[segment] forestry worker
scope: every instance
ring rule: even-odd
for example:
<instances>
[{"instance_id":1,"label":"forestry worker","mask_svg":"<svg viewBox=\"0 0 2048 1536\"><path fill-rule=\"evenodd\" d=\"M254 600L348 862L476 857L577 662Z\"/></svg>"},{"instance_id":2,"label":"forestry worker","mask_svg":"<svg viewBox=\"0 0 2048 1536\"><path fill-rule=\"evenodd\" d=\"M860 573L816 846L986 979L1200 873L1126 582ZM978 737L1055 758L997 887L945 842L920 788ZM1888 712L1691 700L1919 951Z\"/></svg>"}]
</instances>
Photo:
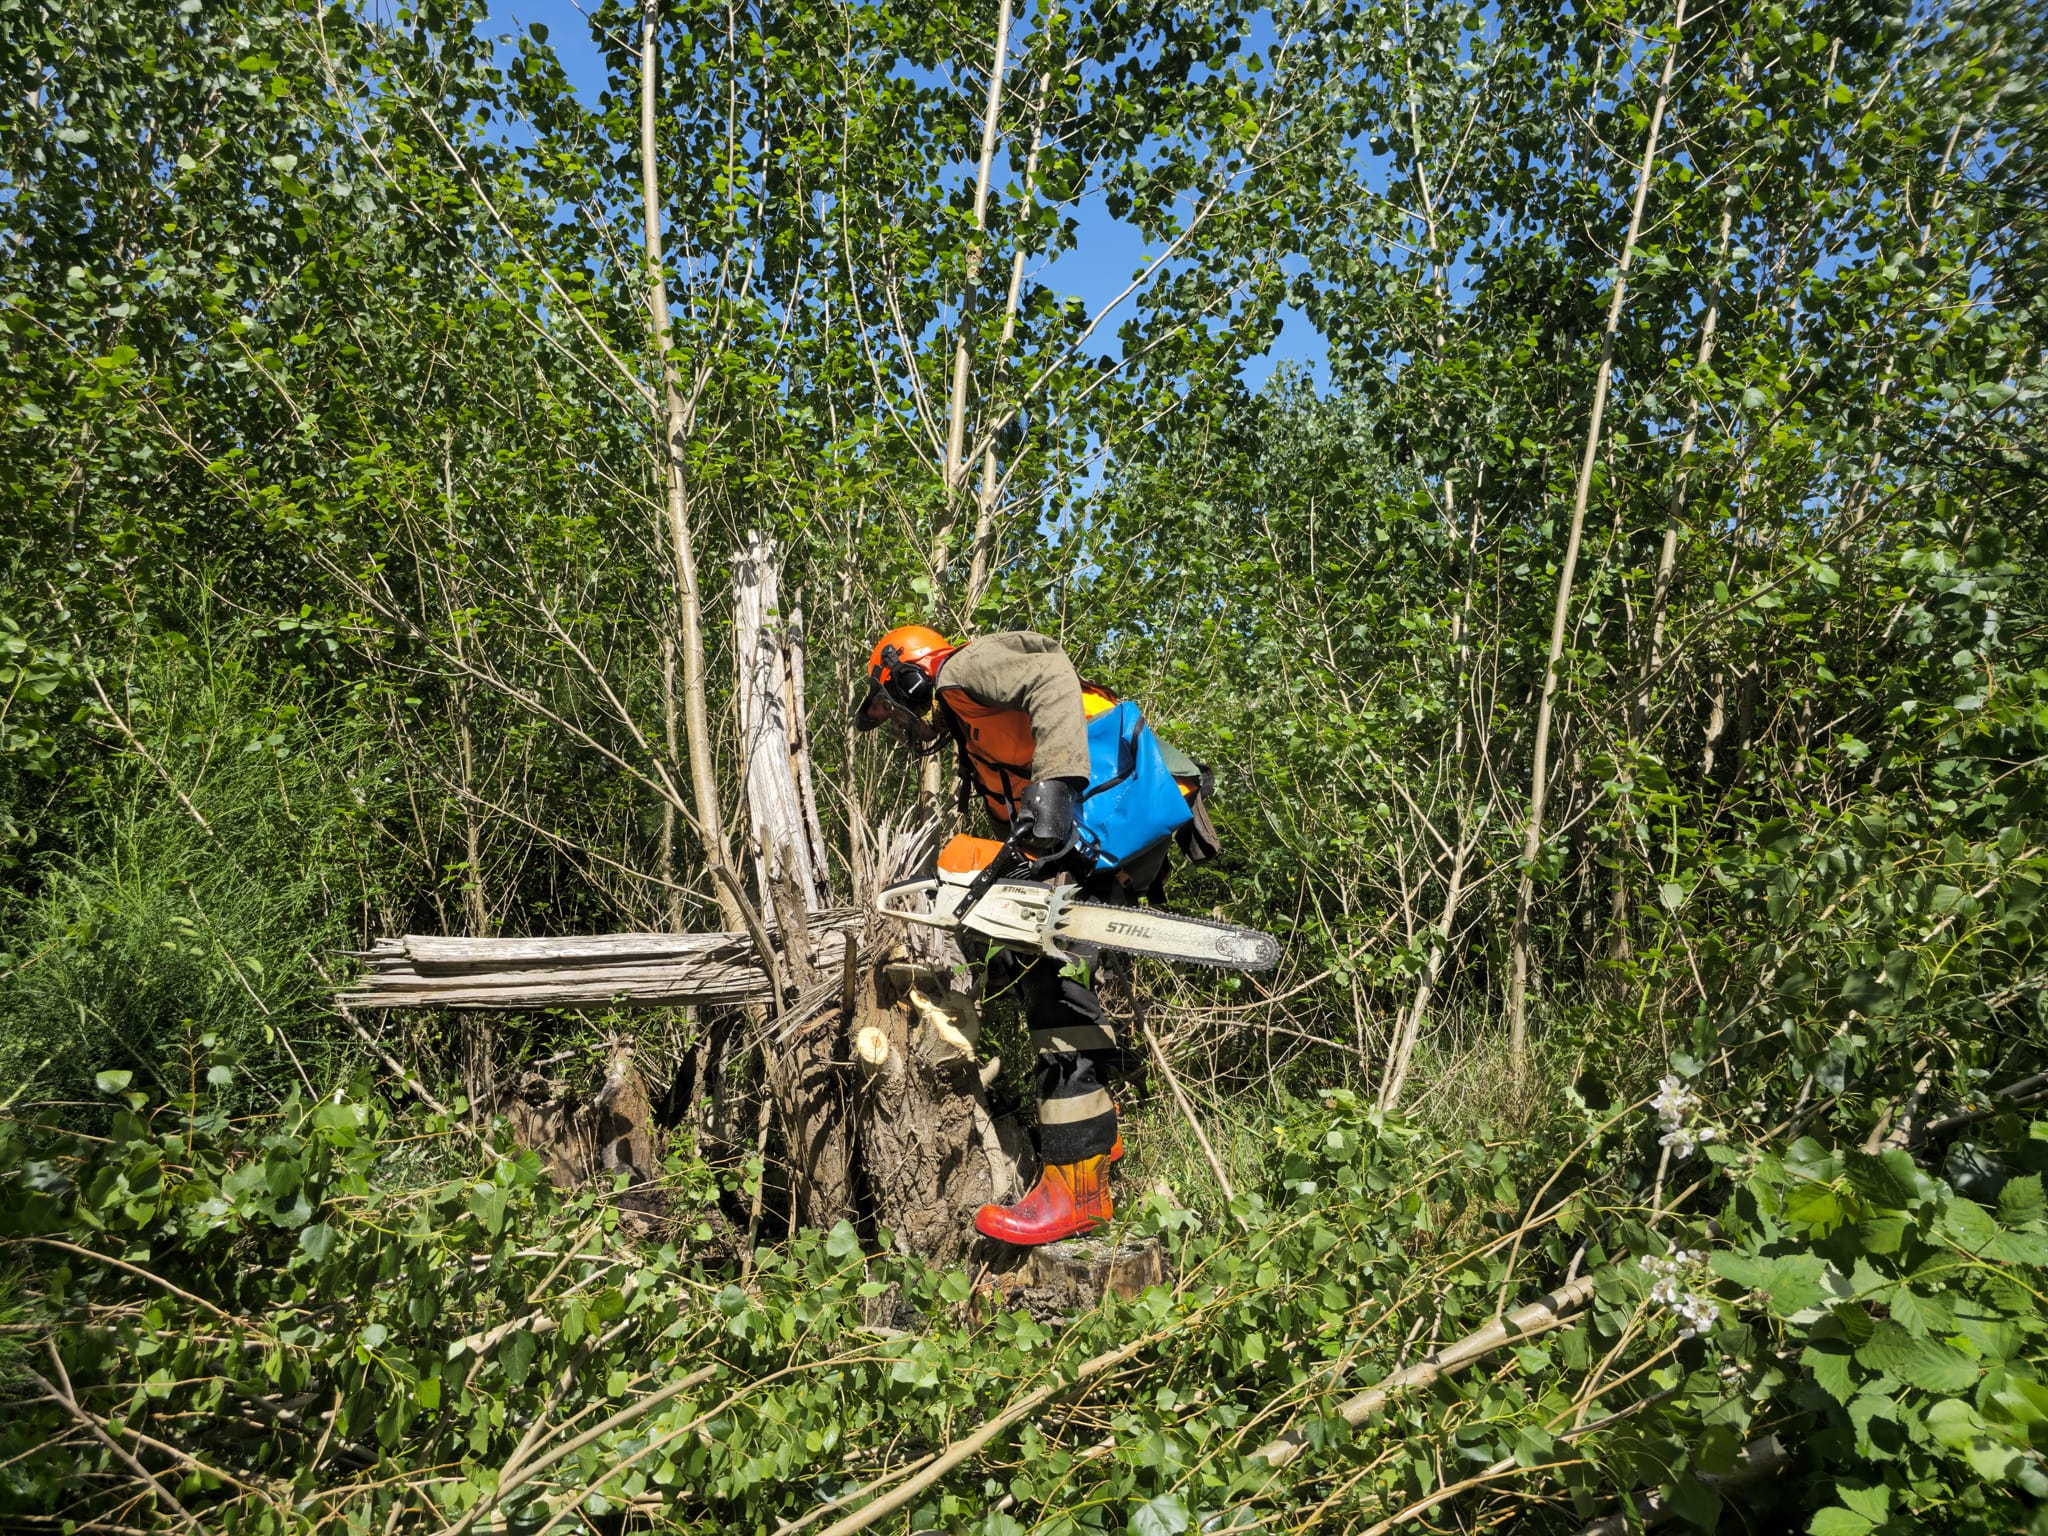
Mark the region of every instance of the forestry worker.
<instances>
[{"instance_id":1,"label":"forestry worker","mask_svg":"<svg viewBox=\"0 0 2048 1536\"><path fill-rule=\"evenodd\" d=\"M1031 632L991 634L955 645L930 628L908 624L882 635L870 658L868 689L856 708L861 730L892 722L919 756L943 749L949 739L959 747L962 799L979 796L1000 833L1031 855L1049 855L1071 844L1079 798L1090 779L1089 720L1117 705L1114 695L1083 680L1056 640ZM1122 1066L1119 1043L1094 991L1095 947L1074 945L1079 964L1000 950L987 963L989 995L1014 987L1020 994L1035 1047L1041 1177L1035 1187L1011 1207L982 1206L974 1224L987 1237L1018 1245L1038 1245L1086 1232L1112 1216L1108 1169L1122 1155L1116 1109L1104 1082ZM1078 878L1088 899L1129 902L1155 884L1167 854L1163 844L1149 866L1104 875L1062 870L1058 878Z\"/></svg>"}]
</instances>

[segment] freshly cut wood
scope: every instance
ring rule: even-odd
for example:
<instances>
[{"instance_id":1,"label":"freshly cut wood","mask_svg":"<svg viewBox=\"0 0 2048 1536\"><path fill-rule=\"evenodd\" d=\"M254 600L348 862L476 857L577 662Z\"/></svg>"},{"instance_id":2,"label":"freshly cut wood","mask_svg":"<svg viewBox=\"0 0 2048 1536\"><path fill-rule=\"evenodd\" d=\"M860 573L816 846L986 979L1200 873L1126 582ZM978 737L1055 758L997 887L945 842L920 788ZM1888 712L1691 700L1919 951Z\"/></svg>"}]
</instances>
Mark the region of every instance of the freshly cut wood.
<instances>
[{"instance_id":1,"label":"freshly cut wood","mask_svg":"<svg viewBox=\"0 0 2048 1536\"><path fill-rule=\"evenodd\" d=\"M1053 1243L1025 1250L1012 1268L991 1277L993 1288L1006 1306L1021 1305L1041 1320L1062 1317L1094 1308L1111 1292L1128 1302L1150 1287L1168 1283L1171 1272L1164 1247L1157 1239L1133 1243L1090 1237Z\"/></svg>"}]
</instances>

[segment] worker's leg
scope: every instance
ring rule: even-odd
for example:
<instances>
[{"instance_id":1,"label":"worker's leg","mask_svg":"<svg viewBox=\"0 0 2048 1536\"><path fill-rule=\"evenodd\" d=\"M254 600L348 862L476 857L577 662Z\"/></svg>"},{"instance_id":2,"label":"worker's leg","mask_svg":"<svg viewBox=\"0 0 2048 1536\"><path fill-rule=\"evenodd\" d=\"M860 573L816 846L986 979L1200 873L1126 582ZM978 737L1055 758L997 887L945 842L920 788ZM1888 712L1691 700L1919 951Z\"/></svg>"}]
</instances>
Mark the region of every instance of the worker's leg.
<instances>
[{"instance_id":1,"label":"worker's leg","mask_svg":"<svg viewBox=\"0 0 2048 1536\"><path fill-rule=\"evenodd\" d=\"M1037 1185L1011 1207L983 1206L974 1223L984 1235L1017 1245L1039 1244L1085 1233L1114 1214L1108 1186L1109 1166L1117 1140L1116 1111L1103 1082L1116 1059L1116 1037L1102 1014L1088 965L1064 967L1052 958L1023 962L1009 956L991 970L991 990L1006 983L1018 987L1037 1054L1035 1073L1039 1102L1041 1176Z\"/></svg>"},{"instance_id":2,"label":"worker's leg","mask_svg":"<svg viewBox=\"0 0 2048 1536\"><path fill-rule=\"evenodd\" d=\"M1116 1111L1106 1086L1119 1057L1116 1033L1105 1017L1093 985L1093 954L1072 965L1044 957L1030 964L1020 979L1020 990L1036 1056L1034 1072L1038 1097L1040 1159L1049 1164L1071 1164L1111 1151L1117 1135Z\"/></svg>"}]
</instances>

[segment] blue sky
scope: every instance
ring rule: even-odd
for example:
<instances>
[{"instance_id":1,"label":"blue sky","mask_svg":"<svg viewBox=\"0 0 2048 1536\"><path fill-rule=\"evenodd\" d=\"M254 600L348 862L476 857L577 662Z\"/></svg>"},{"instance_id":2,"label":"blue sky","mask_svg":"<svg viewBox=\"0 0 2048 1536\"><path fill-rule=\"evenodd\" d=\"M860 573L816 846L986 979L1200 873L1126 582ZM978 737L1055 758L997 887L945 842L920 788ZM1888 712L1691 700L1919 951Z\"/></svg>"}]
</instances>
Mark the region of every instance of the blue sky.
<instances>
[{"instance_id":1,"label":"blue sky","mask_svg":"<svg viewBox=\"0 0 2048 1536\"><path fill-rule=\"evenodd\" d=\"M1033 269L1039 280L1062 295L1080 297L1091 315L1122 291L1154 251L1133 226L1115 220L1097 200L1080 207L1076 249ZM593 104L603 83L603 64L582 11L569 0L491 0L490 26L507 34L537 21L549 28L548 41L580 95ZM1327 345L1302 314L1290 308L1283 311L1283 331L1270 352L1247 362L1242 374L1250 388L1260 388L1278 365L1286 361L1307 367L1319 388L1328 386ZM1099 351L1116 351L1115 327L1133 302L1128 300L1094 338Z\"/></svg>"}]
</instances>

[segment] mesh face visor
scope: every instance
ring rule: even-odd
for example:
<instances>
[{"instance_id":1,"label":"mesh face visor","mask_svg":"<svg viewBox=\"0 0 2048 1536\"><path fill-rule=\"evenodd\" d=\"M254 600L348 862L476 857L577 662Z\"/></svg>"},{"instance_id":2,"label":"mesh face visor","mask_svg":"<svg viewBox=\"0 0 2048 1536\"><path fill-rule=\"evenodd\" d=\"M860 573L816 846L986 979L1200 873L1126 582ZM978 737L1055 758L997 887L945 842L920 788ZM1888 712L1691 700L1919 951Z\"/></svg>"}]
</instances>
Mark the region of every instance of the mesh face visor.
<instances>
[{"instance_id":1,"label":"mesh face visor","mask_svg":"<svg viewBox=\"0 0 2048 1536\"><path fill-rule=\"evenodd\" d=\"M916 718L881 686L871 681L856 706L854 720L857 731L865 732L887 723L893 722L907 726L914 722Z\"/></svg>"}]
</instances>

